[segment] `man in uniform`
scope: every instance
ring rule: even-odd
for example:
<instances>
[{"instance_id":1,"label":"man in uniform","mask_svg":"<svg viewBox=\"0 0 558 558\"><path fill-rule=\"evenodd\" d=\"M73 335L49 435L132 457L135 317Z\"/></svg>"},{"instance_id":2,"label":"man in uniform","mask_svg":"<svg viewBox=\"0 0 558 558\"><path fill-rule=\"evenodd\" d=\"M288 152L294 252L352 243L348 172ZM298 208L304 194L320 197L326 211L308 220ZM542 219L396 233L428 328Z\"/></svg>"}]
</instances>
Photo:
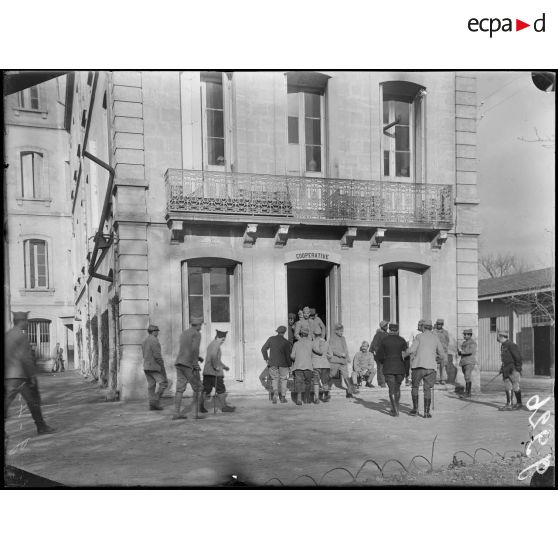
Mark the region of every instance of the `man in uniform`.
<instances>
[{"instance_id":1,"label":"man in uniform","mask_svg":"<svg viewBox=\"0 0 558 558\"><path fill-rule=\"evenodd\" d=\"M222 362L221 346L225 341L227 332L216 330L216 336L207 347L206 357L203 372L203 384L205 395L210 396L213 388L215 388L216 396L220 404L222 412L234 412L235 407L227 405L226 398L226 389L224 383L224 371L228 371L229 367Z\"/></svg>"},{"instance_id":2,"label":"man in uniform","mask_svg":"<svg viewBox=\"0 0 558 558\"><path fill-rule=\"evenodd\" d=\"M399 329L398 324L390 323L388 335L381 340L377 353L377 357L383 366L383 371L389 390L389 397L391 405L391 415L395 417L399 415L400 386L405 374L404 356L406 355L408 345L404 338L398 335Z\"/></svg>"},{"instance_id":3,"label":"man in uniform","mask_svg":"<svg viewBox=\"0 0 558 558\"><path fill-rule=\"evenodd\" d=\"M424 402L424 418L431 418L430 408L432 396L431 391L434 386L436 376L437 360L446 358L446 354L438 336L432 333L432 322L429 320L423 320L423 332L416 336L409 351L411 356L412 378L412 396L413 408L410 414L417 415L418 411L418 394L420 381L423 380Z\"/></svg>"},{"instance_id":4,"label":"man in uniform","mask_svg":"<svg viewBox=\"0 0 558 558\"><path fill-rule=\"evenodd\" d=\"M498 410L506 411L523 409L520 387L520 379L522 368L522 358L518 346L509 339L508 331L499 331L497 335L497 340L501 345L501 357L502 365L500 371L503 377L506 394L506 405ZM516 398L516 404L512 405L512 390Z\"/></svg>"},{"instance_id":5,"label":"man in uniform","mask_svg":"<svg viewBox=\"0 0 558 558\"><path fill-rule=\"evenodd\" d=\"M370 345L369 351L374 354L374 356L377 366L377 371L378 383L380 387L386 387L385 379L383 373L383 368L381 364L376 357L376 353L379 347L381 340L388 335L387 331L389 322L385 320L382 320L379 325L379 329L377 330L373 339Z\"/></svg>"},{"instance_id":6,"label":"man in uniform","mask_svg":"<svg viewBox=\"0 0 558 558\"><path fill-rule=\"evenodd\" d=\"M309 326L311 333L315 333L318 326L322 330L324 338L327 338L327 334L325 324L317 314L316 308L309 308Z\"/></svg>"},{"instance_id":7,"label":"man in uniform","mask_svg":"<svg viewBox=\"0 0 558 558\"><path fill-rule=\"evenodd\" d=\"M346 394L346 398L353 398L353 394L359 393L353 384L348 372L348 368L347 365L350 361L348 349L345 337L343 336L344 328L342 324L339 323L335 325L334 332L329 341L331 353L332 355L330 361L331 366L330 373L331 378L336 377L339 372L347 387Z\"/></svg>"},{"instance_id":8,"label":"man in uniform","mask_svg":"<svg viewBox=\"0 0 558 558\"><path fill-rule=\"evenodd\" d=\"M445 360L440 360L438 364L439 373L440 375L438 384L439 383L443 385L446 384L447 378L447 357L449 345L450 340L448 331L443 328L444 323L444 319L437 319L435 325L435 329L432 331L438 336L446 355Z\"/></svg>"},{"instance_id":9,"label":"man in uniform","mask_svg":"<svg viewBox=\"0 0 558 558\"><path fill-rule=\"evenodd\" d=\"M299 330L299 340L293 346L290 357L294 362L293 367L293 371L295 379L296 405L302 405L302 394L305 393L305 402L310 403L310 394L313 377L312 354L312 342L309 337L310 332L307 326L303 325Z\"/></svg>"},{"instance_id":10,"label":"man in uniform","mask_svg":"<svg viewBox=\"0 0 558 558\"><path fill-rule=\"evenodd\" d=\"M462 398L467 398L471 397L472 373L477 362L476 358L477 348L477 344L472 337L472 329L464 329L463 332L464 340L458 353L461 358L460 362L465 380L465 392L459 396Z\"/></svg>"},{"instance_id":11,"label":"man in uniform","mask_svg":"<svg viewBox=\"0 0 558 558\"><path fill-rule=\"evenodd\" d=\"M5 395L4 416L6 421L10 405L18 394L22 396L28 407L37 429L37 434L49 434L56 430L47 425L42 416L40 396L36 374L36 367L27 333L28 323L28 312L13 312L13 326L7 333L5 339Z\"/></svg>"},{"instance_id":12,"label":"man in uniform","mask_svg":"<svg viewBox=\"0 0 558 558\"><path fill-rule=\"evenodd\" d=\"M305 306L302 311L302 317L296 322L294 332L294 337L297 342L300 338L300 331L303 326L309 331L310 340L314 339L313 338L313 331L310 330L310 308L307 306Z\"/></svg>"},{"instance_id":13,"label":"man in uniform","mask_svg":"<svg viewBox=\"0 0 558 558\"><path fill-rule=\"evenodd\" d=\"M143 361L143 366L147 381L148 389L149 409L153 411L158 411L164 409L160 404L160 399L163 393L168 386L168 382L160 343L158 339L159 329L157 325L149 325L147 330L148 334L142 345ZM158 384L158 388L156 391L156 384Z\"/></svg>"},{"instance_id":14,"label":"man in uniform","mask_svg":"<svg viewBox=\"0 0 558 558\"><path fill-rule=\"evenodd\" d=\"M290 355L292 348L292 344L283 336L288 329L284 326L278 326L276 330L277 335L268 338L268 339L261 349L263 357L267 364L272 380L272 403L277 404L279 395L280 403L287 403L286 394L287 386L287 382L290 371L291 360Z\"/></svg>"},{"instance_id":15,"label":"man in uniform","mask_svg":"<svg viewBox=\"0 0 558 558\"><path fill-rule=\"evenodd\" d=\"M319 325L315 331L315 336L312 348L312 363L314 374L317 380L314 383L314 390L318 389L318 398L325 402L330 402L329 388L330 380L330 364L329 360L332 356L329 344L324 338L325 332ZM316 402L316 391L315 393L315 404Z\"/></svg>"},{"instance_id":16,"label":"man in uniform","mask_svg":"<svg viewBox=\"0 0 558 558\"><path fill-rule=\"evenodd\" d=\"M354 384L356 384L359 389L361 386L362 379L364 379L366 387L372 388L373 386L372 382L375 375L374 360L373 356L369 351L369 343L366 341L362 341L359 352L356 353L353 359L353 372L352 379Z\"/></svg>"},{"instance_id":17,"label":"man in uniform","mask_svg":"<svg viewBox=\"0 0 558 558\"><path fill-rule=\"evenodd\" d=\"M201 336L200 332L203 322L203 318L199 317L192 317L190 320L191 327L181 333L179 341L179 351L175 363L177 373L175 401L175 412L173 416L173 420L186 419L188 416L181 414L181 404L184 392L189 382L194 392L194 399L197 411L206 413L203 402L203 388L200 376L200 370L199 363L204 361L199 355Z\"/></svg>"},{"instance_id":18,"label":"man in uniform","mask_svg":"<svg viewBox=\"0 0 558 558\"><path fill-rule=\"evenodd\" d=\"M296 316L297 315L293 313L289 313L288 316L288 325L287 327L288 335L287 337L292 346L295 340L294 335L294 331Z\"/></svg>"}]
</instances>

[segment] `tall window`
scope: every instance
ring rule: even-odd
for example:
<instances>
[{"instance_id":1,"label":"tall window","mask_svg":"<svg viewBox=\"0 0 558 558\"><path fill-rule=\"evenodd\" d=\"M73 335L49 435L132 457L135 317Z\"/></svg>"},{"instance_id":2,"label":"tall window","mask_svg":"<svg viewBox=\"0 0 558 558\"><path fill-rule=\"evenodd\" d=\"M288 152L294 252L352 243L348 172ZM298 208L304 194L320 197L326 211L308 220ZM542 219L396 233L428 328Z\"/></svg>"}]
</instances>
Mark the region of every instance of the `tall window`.
<instances>
[{"instance_id":1,"label":"tall window","mask_svg":"<svg viewBox=\"0 0 558 558\"><path fill-rule=\"evenodd\" d=\"M18 102L20 108L25 109L37 110L40 108L39 101L39 90L38 86L33 86L18 92Z\"/></svg>"},{"instance_id":2,"label":"tall window","mask_svg":"<svg viewBox=\"0 0 558 558\"><path fill-rule=\"evenodd\" d=\"M422 101L425 89L416 84L408 82L387 82L382 85L382 160L383 176L403 181L420 181L422 176L423 134L423 112Z\"/></svg>"},{"instance_id":3,"label":"tall window","mask_svg":"<svg viewBox=\"0 0 558 558\"><path fill-rule=\"evenodd\" d=\"M44 360L50 358L50 320L42 319L30 319L28 322L28 336L34 355L37 360Z\"/></svg>"},{"instance_id":4,"label":"tall window","mask_svg":"<svg viewBox=\"0 0 558 558\"><path fill-rule=\"evenodd\" d=\"M225 114L222 75L220 72L203 72L201 76L201 98L202 102L204 149L204 166L209 169L222 170L225 165Z\"/></svg>"},{"instance_id":5,"label":"tall window","mask_svg":"<svg viewBox=\"0 0 558 558\"><path fill-rule=\"evenodd\" d=\"M46 240L34 239L24 241L24 254L25 276L25 288L30 289L48 288L48 268L47 245Z\"/></svg>"},{"instance_id":6,"label":"tall window","mask_svg":"<svg viewBox=\"0 0 558 558\"><path fill-rule=\"evenodd\" d=\"M22 196L24 198L40 198L42 192L43 172L43 154L36 152L21 152L21 174Z\"/></svg>"},{"instance_id":7,"label":"tall window","mask_svg":"<svg viewBox=\"0 0 558 558\"><path fill-rule=\"evenodd\" d=\"M231 321L230 298L231 294L230 285L232 269L224 267L215 267L207 268L188 266L188 275L189 317L204 317L204 321L214 323L226 323Z\"/></svg>"},{"instance_id":8,"label":"tall window","mask_svg":"<svg viewBox=\"0 0 558 558\"><path fill-rule=\"evenodd\" d=\"M304 175L322 175L324 164L324 94L317 91L298 90L290 86L287 93L288 113L288 158L287 163L289 172Z\"/></svg>"}]
</instances>

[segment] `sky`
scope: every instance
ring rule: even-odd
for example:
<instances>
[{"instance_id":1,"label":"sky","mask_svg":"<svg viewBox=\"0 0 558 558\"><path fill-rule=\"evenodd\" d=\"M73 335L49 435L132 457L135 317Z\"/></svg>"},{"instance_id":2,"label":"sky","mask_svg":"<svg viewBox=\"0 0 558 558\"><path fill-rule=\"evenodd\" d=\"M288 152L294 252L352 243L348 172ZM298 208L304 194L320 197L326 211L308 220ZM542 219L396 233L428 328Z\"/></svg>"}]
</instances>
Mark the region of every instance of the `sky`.
<instances>
[{"instance_id":1,"label":"sky","mask_svg":"<svg viewBox=\"0 0 558 558\"><path fill-rule=\"evenodd\" d=\"M477 73L478 125L478 184L482 229L480 240L481 253L499 253L506 252L517 254L535 269L554 265L555 160L555 92L542 92L533 85L530 72L481 72ZM549 141L524 141L537 139L537 135Z\"/></svg>"}]
</instances>

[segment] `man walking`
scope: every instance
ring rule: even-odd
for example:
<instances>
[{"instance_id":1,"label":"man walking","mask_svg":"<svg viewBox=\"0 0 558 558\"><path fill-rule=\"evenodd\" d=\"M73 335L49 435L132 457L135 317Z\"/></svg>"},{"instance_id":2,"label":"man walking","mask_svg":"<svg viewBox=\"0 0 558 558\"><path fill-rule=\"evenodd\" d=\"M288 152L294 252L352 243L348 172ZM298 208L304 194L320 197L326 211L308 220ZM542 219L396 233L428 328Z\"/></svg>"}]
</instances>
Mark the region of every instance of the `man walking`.
<instances>
[{"instance_id":1,"label":"man walking","mask_svg":"<svg viewBox=\"0 0 558 558\"><path fill-rule=\"evenodd\" d=\"M345 337L343 336L344 328L342 324L339 323L335 325L334 332L329 342L332 355L330 361L331 366L330 373L330 377L336 377L339 372L347 387L346 392L346 398L353 398L353 394L359 393L353 384L348 372L347 364L350 362L348 349Z\"/></svg>"},{"instance_id":2,"label":"man walking","mask_svg":"<svg viewBox=\"0 0 558 558\"><path fill-rule=\"evenodd\" d=\"M164 409L160 404L160 400L163 393L168 386L168 382L160 343L158 339L159 329L157 325L149 325L147 330L148 334L142 345L143 361L143 366L147 381L148 387L149 410L154 411L159 411ZM158 389L155 388L158 383Z\"/></svg>"},{"instance_id":3,"label":"man walking","mask_svg":"<svg viewBox=\"0 0 558 558\"><path fill-rule=\"evenodd\" d=\"M509 339L508 331L499 331L497 335L497 340L501 345L501 367L500 372L503 376L506 395L506 405L500 408L501 411L518 410L523 409L520 387L520 380L522 368L522 358L518 346ZM512 405L512 390L516 398L516 404Z\"/></svg>"},{"instance_id":4,"label":"man walking","mask_svg":"<svg viewBox=\"0 0 558 558\"><path fill-rule=\"evenodd\" d=\"M352 379L354 385L355 383L359 389L364 378L366 388L367 387L371 388L375 386L372 383L375 373L373 356L369 351L369 344L366 340L361 343L360 350L354 356L352 365L353 369Z\"/></svg>"},{"instance_id":5,"label":"man walking","mask_svg":"<svg viewBox=\"0 0 558 558\"><path fill-rule=\"evenodd\" d=\"M181 414L181 404L184 392L189 382L194 392L194 403L198 412L207 413L203 403L203 388L200 376L200 370L199 363L204 361L199 355L199 351L201 339L201 329L203 322L203 318L199 317L192 317L190 320L190 328L182 332L179 341L179 351L175 363L177 373L175 401L175 412L172 418L173 420L186 419L188 416Z\"/></svg>"},{"instance_id":6,"label":"man walking","mask_svg":"<svg viewBox=\"0 0 558 558\"><path fill-rule=\"evenodd\" d=\"M205 394L209 396L215 387L216 397L220 404L222 412L234 412L236 407L227 405L226 398L226 389L224 383L224 371L228 371L229 367L222 362L221 346L225 341L227 332L216 330L216 336L207 347L206 357L203 372L203 386Z\"/></svg>"},{"instance_id":7,"label":"man walking","mask_svg":"<svg viewBox=\"0 0 558 558\"><path fill-rule=\"evenodd\" d=\"M437 363L437 359L442 359L446 358L444 349L437 335L433 334L432 329L432 322L429 320L424 320L423 325L424 332L416 336L410 349L412 373L412 396L413 408L410 414L417 415L418 411L418 394L420 381L423 380L424 402L424 418L432 418L430 410L432 395L432 389L435 383Z\"/></svg>"},{"instance_id":8,"label":"man walking","mask_svg":"<svg viewBox=\"0 0 558 558\"><path fill-rule=\"evenodd\" d=\"M309 337L309 330L304 324L299 331L299 340L293 346L290 357L294 362L293 367L293 371L295 379L296 405L302 405L302 393L305 392L305 402L310 403L310 394L313 376L312 355L312 343Z\"/></svg>"},{"instance_id":9,"label":"man walking","mask_svg":"<svg viewBox=\"0 0 558 558\"><path fill-rule=\"evenodd\" d=\"M291 343L283 336L288 329L282 325L277 327L276 331L277 335L268 338L268 339L261 349L262 355L268 366L272 381L272 403L277 404L279 396L281 403L287 403L286 395L288 375L289 376L291 360L290 356L292 348Z\"/></svg>"},{"instance_id":10,"label":"man walking","mask_svg":"<svg viewBox=\"0 0 558 558\"><path fill-rule=\"evenodd\" d=\"M377 357L383 366L383 371L389 390L389 396L391 407L391 416L398 417L399 415L400 385L405 375L404 357L407 352L407 343L403 337L399 336L399 324L389 323L389 334L381 340L377 353Z\"/></svg>"},{"instance_id":11,"label":"man walking","mask_svg":"<svg viewBox=\"0 0 558 558\"><path fill-rule=\"evenodd\" d=\"M380 387L386 387L385 379L383 373L383 367L376 357L376 353L379 347L381 340L388 335L387 331L389 322L384 320L382 320L379 325L379 329L377 330L371 343L369 351L374 354L374 358L377 366L377 373L378 383Z\"/></svg>"},{"instance_id":12,"label":"man walking","mask_svg":"<svg viewBox=\"0 0 558 558\"><path fill-rule=\"evenodd\" d=\"M49 434L56 430L47 425L42 416L40 396L36 374L36 367L27 333L28 323L28 312L13 312L13 326L7 333L5 339L5 395L4 416L6 422L9 406L18 394L22 396L28 407L35 424L38 434Z\"/></svg>"},{"instance_id":13,"label":"man walking","mask_svg":"<svg viewBox=\"0 0 558 558\"><path fill-rule=\"evenodd\" d=\"M459 396L461 398L471 398L472 373L477 362L476 358L477 348L477 343L472 338L472 329L464 329L463 332L464 340L458 353L461 358L460 363L465 380L465 392Z\"/></svg>"},{"instance_id":14,"label":"man walking","mask_svg":"<svg viewBox=\"0 0 558 558\"><path fill-rule=\"evenodd\" d=\"M444 319L437 319L435 325L434 333L438 336L441 344L444 349L446 356L444 360L440 360L438 364L439 374L439 379L438 383L442 384L442 385L446 384L447 378L447 357L449 345L449 332L443 328L444 323Z\"/></svg>"}]
</instances>

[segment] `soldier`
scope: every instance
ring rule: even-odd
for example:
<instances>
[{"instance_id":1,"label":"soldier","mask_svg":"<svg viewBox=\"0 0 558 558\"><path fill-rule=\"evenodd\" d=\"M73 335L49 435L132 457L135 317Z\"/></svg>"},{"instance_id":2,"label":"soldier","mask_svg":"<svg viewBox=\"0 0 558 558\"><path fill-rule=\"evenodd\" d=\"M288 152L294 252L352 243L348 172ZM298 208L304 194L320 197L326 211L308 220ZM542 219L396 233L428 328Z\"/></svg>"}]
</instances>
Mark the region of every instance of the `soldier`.
<instances>
[{"instance_id":1,"label":"soldier","mask_svg":"<svg viewBox=\"0 0 558 558\"><path fill-rule=\"evenodd\" d=\"M344 329L343 325L339 323L335 325L334 332L329 341L332 356L330 357L331 368L330 373L331 377L336 377L339 372L347 387L346 392L346 398L353 398L353 394L359 393L353 384L348 372L347 364L350 362L347 344L343 335Z\"/></svg>"},{"instance_id":2,"label":"soldier","mask_svg":"<svg viewBox=\"0 0 558 558\"><path fill-rule=\"evenodd\" d=\"M500 408L501 411L520 410L524 408L522 404L520 386L520 380L522 368L522 358L518 346L508 339L508 331L499 331L497 335L497 340L501 345L501 357L502 365L500 371L503 377L506 394L506 405ZM516 404L512 405L512 390L516 398Z\"/></svg>"},{"instance_id":3,"label":"soldier","mask_svg":"<svg viewBox=\"0 0 558 558\"><path fill-rule=\"evenodd\" d=\"M308 306L305 306L302 311L302 317L296 322L294 332L294 337L297 342L300 338L300 331L302 327L306 327L310 333L309 332L310 340L314 339L313 338L313 331L310 330L311 325L309 320L310 316L310 310Z\"/></svg>"},{"instance_id":4,"label":"soldier","mask_svg":"<svg viewBox=\"0 0 558 558\"><path fill-rule=\"evenodd\" d=\"M445 360L439 360L438 366L440 377L438 383L442 385L446 384L447 378L447 358L449 343L450 340L448 331L443 328L444 323L444 319L437 319L435 325L435 329L432 331L438 336L441 343L444 349L446 356Z\"/></svg>"},{"instance_id":5,"label":"soldier","mask_svg":"<svg viewBox=\"0 0 558 558\"><path fill-rule=\"evenodd\" d=\"M277 405L278 395L281 403L287 403L286 394L287 386L287 382L290 371L291 360L290 355L292 348L292 344L283 336L288 329L284 326L278 326L276 330L277 335L268 338L268 339L261 349L263 357L266 362L269 369L272 381L272 403Z\"/></svg>"},{"instance_id":6,"label":"soldier","mask_svg":"<svg viewBox=\"0 0 558 558\"><path fill-rule=\"evenodd\" d=\"M423 332L416 336L409 351L411 358L411 366L413 370L412 377L412 396L413 408L410 414L417 415L418 411L418 394L420 381L423 380L424 402L424 418L431 418L430 408L431 402L431 391L435 384L437 359L442 359L446 358L445 352L438 336L433 334L432 329L432 322L429 320L423 320Z\"/></svg>"},{"instance_id":7,"label":"soldier","mask_svg":"<svg viewBox=\"0 0 558 558\"><path fill-rule=\"evenodd\" d=\"M318 389L318 398L325 402L330 402L329 388L330 382L330 364L329 360L332 356L329 344L324 338L325 331L319 325L315 331L315 336L312 348L312 363L314 374L314 390ZM315 403L317 402L315 392Z\"/></svg>"},{"instance_id":8,"label":"soldier","mask_svg":"<svg viewBox=\"0 0 558 558\"><path fill-rule=\"evenodd\" d=\"M376 332L372 341L370 345L369 351L374 354L374 358L376 362L377 367L377 371L378 383L380 387L386 387L385 379L383 374L382 365L376 357L376 351L378 350L381 339L388 335L387 331L389 323L388 321L382 320L379 325L380 327Z\"/></svg>"},{"instance_id":9,"label":"soldier","mask_svg":"<svg viewBox=\"0 0 558 558\"><path fill-rule=\"evenodd\" d=\"M366 341L362 341L359 352L356 353L353 359L353 372L352 379L354 384L356 384L359 389L361 387L362 379L365 379L365 387L373 388L374 386L372 382L375 375L374 360L373 356L369 351L369 343Z\"/></svg>"},{"instance_id":10,"label":"soldier","mask_svg":"<svg viewBox=\"0 0 558 558\"><path fill-rule=\"evenodd\" d=\"M294 331L296 316L297 315L293 313L289 313L288 316L288 324L287 328L288 334L288 340L291 344L292 345L293 344L295 340L294 335Z\"/></svg>"},{"instance_id":11,"label":"soldier","mask_svg":"<svg viewBox=\"0 0 558 558\"><path fill-rule=\"evenodd\" d=\"M327 337L327 333L326 328L324 323L318 315L315 308L309 308L309 326L311 333L315 333L318 326L322 331L325 340Z\"/></svg>"},{"instance_id":12,"label":"soldier","mask_svg":"<svg viewBox=\"0 0 558 558\"><path fill-rule=\"evenodd\" d=\"M7 333L5 339L5 398L4 415L6 421L9 406L18 394L22 396L28 407L35 424L38 434L49 434L56 430L45 423L42 414L40 396L36 374L36 367L27 333L28 323L28 312L13 312L13 326Z\"/></svg>"},{"instance_id":13,"label":"soldier","mask_svg":"<svg viewBox=\"0 0 558 558\"><path fill-rule=\"evenodd\" d=\"M464 329L463 332L464 340L458 353L461 358L459 363L462 369L465 380L465 392L459 396L462 398L467 398L471 397L472 373L477 362L476 358L477 348L477 343L472 338L472 329Z\"/></svg>"},{"instance_id":14,"label":"soldier","mask_svg":"<svg viewBox=\"0 0 558 558\"><path fill-rule=\"evenodd\" d=\"M213 388L215 388L216 396L220 404L222 412L234 412L236 407L227 405L226 398L226 389L224 383L224 371L228 371L229 367L222 362L221 346L225 341L228 332L216 330L216 336L212 342L208 345L203 372L203 384L205 395L210 396Z\"/></svg>"},{"instance_id":15,"label":"soldier","mask_svg":"<svg viewBox=\"0 0 558 558\"><path fill-rule=\"evenodd\" d=\"M381 339L377 353L377 357L383 366L383 371L389 390L389 397L391 405L391 416L398 417L399 415L400 385L405 375L404 357L407 352L407 342L398 334L399 330L398 324L390 323L388 336Z\"/></svg>"},{"instance_id":16,"label":"soldier","mask_svg":"<svg viewBox=\"0 0 558 558\"><path fill-rule=\"evenodd\" d=\"M177 372L175 402L175 412L172 418L174 420L185 419L188 417L182 414L180 410L183 394L189 382L192 387L197 411L207 413L203 403L203 388L200 376L200 370L199 363L203 362L203 358L199 356L199 350L201 338L201 329L203 322L203 318L199 317L192 317L190 320L191 327L181 333L179 341L179 352L175 362Z\"/></svg>"},{"instance_id":17,"label":"soldier","mask_svg":"<svg viewBox=\"0 0 558 558\"><path fill-rule=\"evenodd\" d=\"M157 325L149 325L147 330L148 334L142 345L143 361L143 366L147 381L148 387L149 410L156 411L164 410L160 404L160 400L163 393L168 386L168 382L160 343L158 339L159 329ZM156 384L158 384L158 388L156 391Z\"/></svg>"},{"instance_id":18,"label":"soldier","mask_svg":"<svg viewBox=\"0 0 558 558\"><path fill-rule=\"evenodd\" d=\"M294 361L293 368L295 379L296 405L302 405L302 393L305 392L305 402L310 403L310 394L313 377L312 354L312 342L309 338L309 330L307 326L303 325L299 330L299 340L293 346L291 353L291 359Z\"/></svg>"}]
</instances>

